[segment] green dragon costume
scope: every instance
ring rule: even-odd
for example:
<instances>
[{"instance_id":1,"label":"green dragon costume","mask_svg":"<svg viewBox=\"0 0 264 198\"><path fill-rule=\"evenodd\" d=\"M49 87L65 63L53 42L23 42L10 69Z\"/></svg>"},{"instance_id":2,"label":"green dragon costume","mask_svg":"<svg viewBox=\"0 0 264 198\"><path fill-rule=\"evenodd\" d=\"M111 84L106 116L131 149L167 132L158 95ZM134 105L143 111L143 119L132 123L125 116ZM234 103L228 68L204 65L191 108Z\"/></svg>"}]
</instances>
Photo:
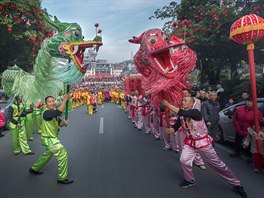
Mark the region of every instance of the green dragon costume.
<instances>
[{"instance_id":1,"label":"green dragon costume","mask_svg":"<svg viewBox=\"0 0 264 198\"><path fill-rule=\"evenodd\" d=\"M84 41L83 39L81 27L75 23L62 23L55 17L54 21L50 20L50 18L45 16L47 22L57 29L58 32L52 37L44 40L38 53L35 64L33 69L34 75L25 72L16 67L16 66L4 72L2 76L2 82L5 92L10 96L23 96L23 99L29 104L38 104L38 102L48 96L53 96L57 98L60 92L64 90L65 84L67 85L78 82L86 72L86 65L83 61L84 57L84 52L86 48L93 48L97 51L102 44L102 40L100 36L96 36L92 41ZM29 171L33 174L40 174L39 170L46 165L52 156L55 155L58 161L58 183L69 184L73 182L68 180L68 156L67 151L60 142L58 136L59 126L57 117L53 117L51 121L43 119L42 122L42 139L42 144L46 147L46 151L44 153L33 165ZM22 108L20 105L12 104L13 111L13 118L17 120L18 124L12 122L14 128L10 128L13 135L12 138L14 153L17 154L20 152L20 147L25 154L33 154L28 146L26 138L25 129L24 118L18 115ZM29 139L33 140L32 129L28 127ZM28 117L29 124L31 124L29 118L32 117Z\"/></svg>"},{"instance_id":2,"label":"green dragon costume","mask_svg":"<svg viewBox=\"0 0 264 198\"><path fill-rule=\"evenodd\" d=\"M84 56L84 52L86 48L94 48L97 52L102 44L102 40L100 36L96 35L94 39L90 41L84 41L81 28L77 23L70 23L60 22L55 16L53 22L48 16L44 16L47 22L55 28L57 29L57 33L53 36L44 40L38 53L33 70L33 75L30 74L23 71L19 71L17 67L4 71L2 77L2 84L5 91L9 96L19 95L23 96L23 99L29 103L33 103L37 104L39 100L43 100L46 96L51 95L56 98L59 94L59 92L64 90L64 84L72 84L80 81L86 71L87 64L84 64L83 60Z\"/></svg>"}]
</instances>

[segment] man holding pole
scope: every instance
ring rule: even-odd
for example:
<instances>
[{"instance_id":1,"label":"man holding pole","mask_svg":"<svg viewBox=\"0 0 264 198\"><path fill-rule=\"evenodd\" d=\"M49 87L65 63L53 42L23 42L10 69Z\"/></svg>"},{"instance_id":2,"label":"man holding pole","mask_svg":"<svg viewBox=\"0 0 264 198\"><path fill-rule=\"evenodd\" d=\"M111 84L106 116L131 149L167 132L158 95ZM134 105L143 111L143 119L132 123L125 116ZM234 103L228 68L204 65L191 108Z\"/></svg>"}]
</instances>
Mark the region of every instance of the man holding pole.
<instances>
[{"instance_id":1,"label":"man holding pole","mask_svg":"<svg viewBox=\"0 0 264 198\"><path fill-rule=\"evenodd\" d=\"M45 98L46 108L42 115L43 119L42 128L42 144L46 147L46 151L43 154L33 165L29 170L30 173L34 175L40 175L43 173L39 171L46 165L53 155L55 155L57 159L58 163L58 178L57 183L62 184L70 184L74 181L68 179L68 155L67 151L61 143L58 137L59 127L67 126L70 122L67 120L61 120L59 117L65 109L67 101L70 99L70 95L66 94L60 106L56 109L56 105L55 100L53 96L48 96Z\"/></svg>"}]
</instances>

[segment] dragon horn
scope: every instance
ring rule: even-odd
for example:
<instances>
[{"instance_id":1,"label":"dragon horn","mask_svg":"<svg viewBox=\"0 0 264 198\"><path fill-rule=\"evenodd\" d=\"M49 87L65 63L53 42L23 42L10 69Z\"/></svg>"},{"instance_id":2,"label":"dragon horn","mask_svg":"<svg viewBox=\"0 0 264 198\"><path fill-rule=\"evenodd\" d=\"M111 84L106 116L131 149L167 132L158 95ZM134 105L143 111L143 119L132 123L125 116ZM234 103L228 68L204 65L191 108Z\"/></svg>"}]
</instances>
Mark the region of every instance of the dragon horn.
<instances>
[{"instance_id":1,"label":"dragon horn","mask_svg":"<svg viewBox=\"0 0 264 198\"><path fill-rule=\"evenodd\" d=\"M44 14L43 13L44 20L52 26L58 30L58 32L60 32L64 31L67 27L60 22L57 18L58 17L54 16L54 21L52 21L48 15Z\"/></svg>"},{"instance_id":2,"label":"dragon horn","mask_svg":"<svg viewBox=\"0 0 264 198\"><path fill-rule=\"evenodd\" d=\"M134 37L131 39L129 39L129 42L137 44L141 43L142 40L145 33L144 31L139 37L132 36Z\"/></svg>"}]
</instances>

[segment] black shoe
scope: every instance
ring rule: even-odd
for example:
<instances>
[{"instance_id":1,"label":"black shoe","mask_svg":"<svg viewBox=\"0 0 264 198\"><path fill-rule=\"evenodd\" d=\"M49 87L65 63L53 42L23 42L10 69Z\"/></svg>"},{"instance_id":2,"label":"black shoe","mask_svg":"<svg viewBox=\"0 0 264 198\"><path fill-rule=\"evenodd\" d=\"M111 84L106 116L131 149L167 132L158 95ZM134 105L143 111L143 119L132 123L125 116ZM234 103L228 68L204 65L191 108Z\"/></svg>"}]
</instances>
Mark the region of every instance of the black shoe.
<instances>
[{"instance_id":1,"label":"black shoe","mask_svg":"<svg viewBox=\"0 0 264 198\"><path fill-rule=\"evenodd\" d=\"M161 148L165 151L168 151L172 149L170 148L169 148L165 146L166 147Z\"/></svg>"},{"instance_id":2,"label":"black shoe","mask_svg":"<svg viewBox=\"0 0 264 198\"><path fill-rule=\"evenodd\" d=\"M240 154L235 152L231 154L230 153L230 157L235 158L239 158L240 156Z\"/></svg>"},{"instance_id":3,"label":"black shoe","mask_svg":"<svg viewBox=\"0 0 264 198\"><path fill-rule=\"evenodd\" d=\"M29 174L30 173L34 175L40 175L44 173L42 172L33 170L31 167L29 170Z\"/></svg>"},{"instance_id":4,"label":"black shoe","mask_svg":"<svg viewBox=\"0 0 264 198\"><path fill-rule=\"evenodd\" d=\"M135 128L137 128L136 124L134 127Z\"/></svg>"},{"instance_id":5,"label":"black shoe","mask_svg":"<svg viewBox=\"0 0 264 198\"><path fill-rule=\"evenodd\" d=\"M156 138L155 136L155 141L161 140L159 139L161 138Z\"/></svg>"},{"instance_id":6,"label":"black shoe","mask_svg":"<svg viewBox=\"0 0 264 198\"><path fill-rule=\"evenodd\" d=\"M192 181L190 182L186 180L184 180L178 185L182 188L187 188L193 186L195 186L196 182L195 184L195 181Z\"/></svg>"},{"instance_id":7,"label":"black shoe","mask_svg":"<svg viewBox=\"0 0 264 198\"><path fill-rule=\"evenodd\" d=\"M138 131L141 131L143 129L138 128Z\"/></svg>"},{"instance_id":8,"label":"black shoe","mask_svg":"<svg viewBox=\"0 0 264 198\"><path fill-rule=\"evenodd\" d=\"M241 186L234 186L234 192L239 195L243 198L247 198L247 196L246 192L245 192L243 187Z\"/></svg>"},{"instance_id":9,"label":"black shoe","mask_svg":"<svg viewBox=\"0 0 264 198\"><path fill-rule=\"evenodd\" d=\"M35 153L31 151L31 152L24 154L27 155L34 155Z\"/></svg>"},{"instance_id":10,"label":"black shoe","mask_svg":"<svg viewBox=\"0 0 264 198\"><path fill-rule=\"evenodd\" d=\"M71 184L75 181L67 179L65 180L57 180L57 183L60 184Z\"/></svg>"}]
</instances>

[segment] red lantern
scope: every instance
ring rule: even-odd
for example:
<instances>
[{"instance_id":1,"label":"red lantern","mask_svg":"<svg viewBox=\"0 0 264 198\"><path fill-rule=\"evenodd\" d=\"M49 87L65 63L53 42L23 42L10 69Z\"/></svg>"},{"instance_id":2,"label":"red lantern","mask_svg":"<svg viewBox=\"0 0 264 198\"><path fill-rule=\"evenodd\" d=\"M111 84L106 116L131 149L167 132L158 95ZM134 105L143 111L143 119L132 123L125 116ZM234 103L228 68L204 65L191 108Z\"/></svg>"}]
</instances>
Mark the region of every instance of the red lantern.
<instances>
[{"instance_id":1,"label":"red lantern","mask_svg":"<svg viewBox=\"0 0 264 198\"><path fill-rule=\"evenodd\" d=\"M176 23L178 22L173 22L172 25L173 28L176 28L178 24Z\"/></svg>"},{"instance_id":2,"label":"red lantern","mask_svg":"<svg viewBox=\"0 0 264 198\"><path fill-rule=\"evenodd\" d=\"M100 28L98 31L99 35L102 31Z\"/></svg>"},{"instance_id":3,"label":"red lantern","mask_svg":"<svg viewBox=\"0 0 264 198\"><path fill-rule=\"evenodd\" d=\"M3 10L4 9L3 6L0 6L0 10Z\"/></svg>"},{"instance_id":4,"label":"red lantern","mask_svg":"<svg viewBox=\"0 0 264 198\"><path fill-rule=\"evenodd\" d=\"M8 27L7 30L9 33L13 30L12 29L11 27Z\"/></svg>"},{"instance_id":5,"label":"red lantern","mask_svg":"<svg viewBox=\"0 0 264 198\"><path fill-rule=\"evenodd\" d=\"M16 15L14 17L17 21L19 17Z\"/></svg>"},{"instance_id":6,"label":"red lantern","mask_svg":"<svg viewBox=\"0 0 264 198\"><path fill-rule=\"evenodd\" d=\"M231 39L240 44L248 44L256 42L264 36L264 19L254 14L252 14L244 16L233 23L230 30L230 39Z\"/></svg>"},{"instance_id":7,"label":"red lantern","mask_svg":"<svg viewBox=\"0 0 264 198\"><path fill-rule=\"evenodd\" d=\"M12 4L11 7L13 10L15 7L15 5Z\"/></svg>"},{"instance_id":8,"label":"red lantern","mask_svg":"<svg viewBox=\"0 0 264 198\"><path fill-rule=\"evenodd\" d=\"M253 8L254 12L258 12L260 8L261 7L257 6Z\"/></svg>"},{"instance_id":9,"label":"red lantern","mask_svg":"<svg viewBox=\"0 0 264 198\"><path fill-rule=\"evenodd\" d=\"M31 39L32 42L35 42L36 40L35 36L34 38L33 36Z\"/></svg>"},{"instance_id":10,"label":"red lantern","mask_svg":"<svg viewBox=\"0 0 264 198\"><path fill-rule=\"evenodd\" d=\"M36 50L33 46L32 50L35 51Z\"/></svg>"},{"instance_id":11,"label":"red lantern","mask_svg":"<svg viewBox=\"0 0 264 198\"><path fill-rule=\"evenodd\" d=\"M228 15L228 10L224 10L223 13L224 15Z\"/></svg>"},{"instance_id":12,"label":"red lantern","mask_svg":"<svg viewBox=\"0 0 264 198\"><path fill-rule=\"evenodd\" d=\"M17 8L17 12L20 12L21 10L21 8Z\"/></svg>"},{"instance_id":13,"label":"red lantern","mask_svg":"<svg viewBox=\"0 0 264 198\"><path fill-rule=\"evenodd\" d=\"M29 14L27 11L25 14L28 18Z\"/></svg>"},{"instance_id":14,"label":"red lantern","mask_svg":"<svg viewBox=\"0 0 264 198\"><path fill-rule=\"evenodd\" d=\"M186 19L182 21L182 25L183 27L187 25L188 20Z\"/></svg>"},{"instance_id":15,"label":"red lantern","mask_svg":"<svg viewBox=\"0 0 264 198\"><path fill-rule=\"evenodd\" d=\"M95 26L96 28L100 26L99 25L98 23L95 23Z\"/></svg>"}]
</instances>

